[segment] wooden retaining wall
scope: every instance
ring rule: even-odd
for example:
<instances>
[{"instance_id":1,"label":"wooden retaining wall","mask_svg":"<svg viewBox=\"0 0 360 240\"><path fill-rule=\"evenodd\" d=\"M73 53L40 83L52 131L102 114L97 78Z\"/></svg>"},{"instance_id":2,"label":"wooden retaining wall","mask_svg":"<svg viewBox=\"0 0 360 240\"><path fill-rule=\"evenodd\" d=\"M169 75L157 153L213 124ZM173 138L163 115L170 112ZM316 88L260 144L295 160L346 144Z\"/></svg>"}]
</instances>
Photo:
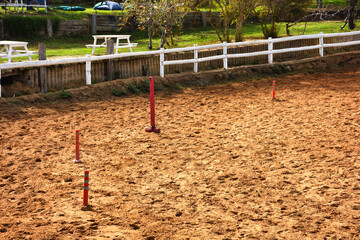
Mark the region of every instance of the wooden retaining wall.
<instances>
[{"instance_id":1,"label":"wooden retaining wall","mask_svg":"<svg viewBox=\"0 0 360 240\"><path fill-rule=\"evenodd\" d=\"M89 22L84 20L66 20L62 21L61 20L58 31L56 32L56 36L60 36L79 35L84 35L89 34Z\"/></svg>"},{"instance_id":2,"label":"wooden retaining wall","mask_svg":"<svg viewBox=\"0 0 360 240\"><path fill-rule=\"evenodd\" d=\"M159 55L128 57L114 60L114 65L115 79L123 79L141 76L158 76L160 69ZM75 86L85 85L86 80L85 71L85 63L72 64L47 67L47 71L48 85L49 89L58 89L67 88ZM319 50L309 50L307 51L277 54L274 55L274 62L279 62L302 59L317 56L319 56ZM268 55L257 56L242 58L228 59L228 67L246 65L263 64L268 62ZM100 82L104 82L106 78L105 69L106 61L100 61L96 62L92 62L92 83ZM318 44L318 39L308 39L304 40L296 40L288 42L274 43L274 49L290 48L304 46L309 46ZM228 54L261 51L267 51L267 44L258 44L258 45L239 47L228 47ZM32 87L39 86L38 76L40 71L36 68L26 70L21 76L25 76L25 82ZM165 66L165 75L175 73L192 72L194 64L173 65L169 65ZM198 66L199 71L203 71L223 68L223 60L216 60L199 63ZM165 54L165 60L193 59L194 54L193 51ZM217 55L222 55L224 49L220 48L218 49L199 51L199 58ZM333 43L354 40L359 40L360 36L348 36L341 39L339 37L325 39L324 43ZM351 46L353 47L325 49L325 55L342 51L347 51L360 50L360 46Z\"/></svg>"},{"instance_id":3,"label":"wooden retaining wall","mask_svg":"<svg viewBox=\"0 0 360 240\"><path fill-rule=\"evenodd\" d=\"M120 27L119 24L120 24L119 17L120 16L112 15L96 15L96 25L97 32L101 33L102 32L118 32Z\"/></svg>"},{"instance_id":4,"label":"wooden retaining wall","mask_svg":"<svg viewBox=\"0 0 360 240\"><path fill-rule=\"evenodd\" d=\"M59 29L55 32L55 36L60 36L83 35L92 35L92 23L91 19L92 15L89 15L88 19L80 20L66 20L60 21ZM114 32L120 32L120 26L119 15L96 15L96 30L98 34ZM184 18L183 22L184 26L205 26L209 25L205 17L201 16L201 14L197 13L189 12ZM6 25L4 25L0 20L0 37L4 37L4 34L7 38L11 38L10 32ZM47 36L47 30L45 26L44 29L40 29L39 34L43 36ZM134 26L126 28L127 30L136 29L135 23ZM24 31L32 31L29 29L24 29ZM213 14L218 14L217 12Z\"/></svg>"},{"instance_id":5,"label":"wooden retaining wall","mask_svg":"<svg viewBox=\"0 0 360 240\"><path fill-rule=\"evenodd\" d=\"M60 22L59 30L54 34L57 36L64 36L75 35L92 34L92 23L91 19L92 15L89 15L87 19L81 20L64 20ZM96 29L98 34L113 32L119 32L119 17L122 12L118 12L113 15L96 15ZM206 16L209 16L209 12L198 13L196 12L188 12L185 16L183 20L183 24L185 27L189 27L210 26ZM7 38L11 38L10 32L6 25L4 25L0 20L0 37L5 35ZM47 30L44 25L44 29L39 30L39 34L46 36ZM126 29L128 30L136 30L136 24L133 24L133 26ZM216 12L211 13L216 17L220 18L220 13ZM33 31L30 29L24 29L24 31ZM255 21L257 19L251 19Z\"/></svg>"}]
</instances>

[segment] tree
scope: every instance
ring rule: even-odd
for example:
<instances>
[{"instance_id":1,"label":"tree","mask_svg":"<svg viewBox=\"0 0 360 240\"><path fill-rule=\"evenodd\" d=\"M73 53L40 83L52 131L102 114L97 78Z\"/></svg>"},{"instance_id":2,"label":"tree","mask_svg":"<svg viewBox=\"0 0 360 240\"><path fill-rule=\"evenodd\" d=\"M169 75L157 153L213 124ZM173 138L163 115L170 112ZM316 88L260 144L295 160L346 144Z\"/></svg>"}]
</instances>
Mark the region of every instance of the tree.
<instances>
[{"instance_id":1,"label":"tree","mask_svg":"<svg viewBox=\"0 0 360 240\"><path fill-rule=\"evenodd\" d=\"M203 12L199 10L200 7L205 5L208 10L208 14L204 15L212 27L215 31L218 37L221 42L226 41L230 41L230 30L229 32L230 26L230 5L229 0L204 0L202 1L200 0L191 5L192 9L203 15L205 14ZM216 9L220 9L220 15L214 14L213 10ZM191 0L189 1L192 2Z\"/></svg>"},{"instance_id":2,"label":"tree","mask_svg":"<svg viewBox=\"0 0 360 240\"><path fill-rule=\"evenodd\" d=\"M166 38L170 35L172 45L174 43L173 36L173 31L177 28L181 28L182 24L182 20L186 13L186 9L183 4L182 0L139 0L141 1L132 0L129 4L131 8L126 15L122 18L123 26L128 22L132 20L136 22L140 30L148 30L149 43L148 48L152 50L152 38L155 34L159 35L161 39L160 44L160 48L164 47L165 43L170 45Z\"/></svg>"},{"instance_id":3,"label":"tree","mask_svg":"<svg viewBox=\"0 0 360 240\"><path fill-rule=\"evenodd\" d=\"M281 21L292 22L297 20L301 18L306 15L306 11L312 2L312 0L261 0L261 7L255 10L255 14L259 20L262 27L263 33L265 37L277 37L279 30L276 23Z\"/></svg>"},{"instance_id":4,"label":"tree","mask_svg":"<svg viewBox=\"0 0 360 240\"><path fill-rule=\"evenodd\" d=\"M277 37L278 35L278 30L276 24L282 14L282 13L281 9L285 0L260 0L260 5L262 6L257 9L254 9L254 12L257 17L262 28L263 33L266 38L271 37Z\"/></svg>"},{"instance_id":5,"label":"tree","mask_svg":"<svg viewBox=\"0 0 360 240\"><path fill-rule=\"evenodd\" d=\"M236 26L235 41L242 41L242 31L243 25L246 20L252 12L252 8L254 7L257 0L193 0L188 0L188 6L194 11L199 13L206 18L217 34L218 38L221 42L225 41L230 42L230 25L235 24ZM199 9L206 8L208 12L206 14ZM216 14L217 11L219 11L219 15Z\"/></svg>"},{"instance_id":6,"label":"tree","mask_svg":"<svg viewBox=\"0 0 360 240\"><path fill-rule=\"evenodd\" d=\"M323 2L323 0L317 0L317 8L321 9L322 8L324 7Z\"/></svg>"},{"instance_id":7,"label":"tree","mask_svg":"<svg viewBox=\"0 0 360 240\"><path fill-rule=\"evenodd\" d=\"M253 10L256 9L256 8L258 1L254 0L234 0L230 1L230 8L232 23L236 23L235 42L239 42L243 40L243 26L248 17L252 14Z\"/></svg>"},{"instance_id":8,"label":"tree","mask_svg":"<svg viewBox=\"0 0 360 240\"><path fill-rule=\"evenodd\" d=\"M344 24L341 28L342 30L348 23L349 25L349 29L351 30L355 29L356 26L354 22L354 14L355 8L358 2L358 0L348 0L349 3L347 15L345 19L345 23Z\"/></svg>"},{"instance_id":9,"label":"tree","mask_svg":"<svg viewBox=\"0 0 360 240\"><path fill-rule=\"evenodd\" d=\"M311 5L312 1L310 0L290 0L287 2L289 3L282 6L284 20L287 22L286 27L287 36L288 35L290 35L289 24L289 22L295 22L300 20L301 18L302 20L306 19L307 11L308 7ZM303 30L305 31L306 26Z\"/></svg>"}]
</instances>

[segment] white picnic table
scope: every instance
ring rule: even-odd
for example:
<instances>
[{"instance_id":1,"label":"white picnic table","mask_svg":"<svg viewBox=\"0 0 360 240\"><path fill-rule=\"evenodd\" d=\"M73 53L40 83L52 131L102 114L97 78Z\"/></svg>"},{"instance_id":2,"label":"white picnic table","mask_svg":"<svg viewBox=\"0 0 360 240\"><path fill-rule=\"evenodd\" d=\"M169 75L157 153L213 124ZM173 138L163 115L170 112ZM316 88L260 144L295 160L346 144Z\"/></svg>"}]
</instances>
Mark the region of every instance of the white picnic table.
<instances>
[{"instance_id":1,"label":"white picnic table","mask_svg":"<svg viewBox=\"0 0 360 240\"><path fill-rule=\"evenodd\" d=\"M115 54L119 53L118 52L118 49L123 48L129 48L131 53L132 51L132 47L136 47L138 43L131 43L130 40L131 35L93 35L94 41L95 42L91 45L85 45L89 48L93 48L92 54L95 54L95 50L96 48L107 47L107 40L113 39L117 39L116 40L114 43ZM126 40L126 43L121 43L120 40ZM98 39L100 42L103 41L102 43L98 43Z\"/></svg>"},{"instance_id":2,"label":"white picnic table","mask_svg":"<svg viewBox=\"0 0 360 240\"><path fill-rule=\"evenodd\" d=\"M11 62L12 58L15 57L19 57L28 56L30 61L32 61L31 55L34 55L38 53L35 51L29 51L27 47L28 42L14 41L0 41L0 47L2 46L1 50L0 51L0 57L3 58L8 58L8 62Z\"/></svg>"},{"instance_id":3,"label":"white picnic table","mask_svg":"<svg viewBox=\"0 0 360 240\"><path fill-rule=\"evenodd\" d=\"M38 12L39 8L45 8L46 13L48 7L46 1L47 0L44 0L44 5L38 4L29 4L22 2L27 0L6 0L0 3L0 7L9 7L9 9L12 7L15 9L13 10L17 9L18 14L19 12L20 7L24 13L25 12L24 8L30 7L34 7L38 9L37 10Z\"/></svg>"}]
</instances>

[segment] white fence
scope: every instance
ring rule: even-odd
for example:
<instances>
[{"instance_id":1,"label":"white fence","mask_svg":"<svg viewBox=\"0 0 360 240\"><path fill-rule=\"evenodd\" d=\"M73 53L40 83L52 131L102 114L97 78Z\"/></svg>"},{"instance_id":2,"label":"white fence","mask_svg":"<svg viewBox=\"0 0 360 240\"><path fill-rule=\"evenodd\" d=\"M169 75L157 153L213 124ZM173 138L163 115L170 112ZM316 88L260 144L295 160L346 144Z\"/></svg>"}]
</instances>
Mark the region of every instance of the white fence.
<instances>
[{"instance_id":1,"label":"white fence","mask_svg":"<svg viewBox=\"0 0 360 240\"><path fill-rule=\"evenodd\" d=\"M91 62L105 60L136 56L159 55L160 57L160 76L165 77L164 66L169 65L194 63L194 72L198 72L198 63L206 61L210 61L222 59L223 61L223 68L228 70L228 59L267 55L269 64L273 64L273 58L274 54L302 51L317 49L319 50L319 56L324 56L324 48L340 47L356 45L360 45L360 40L335 43L328 44L324 44L324 38L360 35L360 31L356 31L354 32L343 33L325 34L321 33L312 35L304 35L272 39L244 42L226 43L210 45L198 46L196 44L192 47L169 49L162 49L154 51L128 53L114 54L110 55L96 56L87 55L86 57L61 59L52 60L32 61L8 63L0 64L0 98L1 96L1 71L6 69L27 68L56 65L78 63L86 63L86 84L91 85ZM273 49L274 43L293 41L304 39L318 39L318 45L291 48L277 49ZM228 54L228 47L235 46L242 46L257 45L259 44L267 44L268 48L266 51L262 51L247 53ZM165 53L183 52L185 51L194 51L194 58L192 59L177 60L165 61ZM213 49L216 48L222 48L222 55L199 58L199 51L206 49Z\"/></svg>"},{"instance_id":2,"label":"white fence","mask_svg":"<svg viewBox=\"0 0 360 240\"><path fill-rule=\"evenodd\" d=\"M223 68L226 69L228 68L228 59L233 58L239 58L256 56L267 55L269 64L273 64L273 55L276 54L311 50L315 49L319 49L319 54L322 58L324 55L324 48L337 47L356 45L360 44L360 41L352 41L339 43L329 44L324 44L324 38L346 36L359 35L360 33L359 31L355 32L343 33L325 34L321 33L312 35L304 35L289 37L280 38L274 39L270 38L267 40L252 41L246 42L241 42L217 44L213 45L197 46L196 44L192 47L172 49L166 49L168 50L161 49L160 58L160 75L164 77L164 65L183 64L194 63L194 72L198 72L198 63L200 62L216 60L223 59ZM274 43L285 42L297 40L301 40L303 39L318 39L318 45L309 46L293 48L289 48L274 50L273 47ZM233 46L245 46L254 45L257 44L268 44L268 50L264 51L247 53L235 54L229 54L227 51L228 47ZM166 53L181 52L184 51L194 51L194 59L179 60L165 61L165 57L164 57ZM223 55L219 55L208 57L202 58L198 58L198 51L204 49L211 49L213 48L223 48Z\"/></svg>"}]
</instances>

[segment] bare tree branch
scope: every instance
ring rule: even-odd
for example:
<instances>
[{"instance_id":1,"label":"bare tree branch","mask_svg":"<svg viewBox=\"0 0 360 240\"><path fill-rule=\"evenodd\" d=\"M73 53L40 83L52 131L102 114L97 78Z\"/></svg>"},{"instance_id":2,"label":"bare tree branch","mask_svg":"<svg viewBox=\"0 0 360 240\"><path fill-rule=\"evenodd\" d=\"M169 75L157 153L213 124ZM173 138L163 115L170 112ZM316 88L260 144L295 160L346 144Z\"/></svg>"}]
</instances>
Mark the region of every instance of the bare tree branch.
<instances>
[{"instance_id":1,"label":"bare tree branch","mask_svg":"<svg viewBox=\"0 0 360 240\"><path fill-rule=\"evenodd\" d=\"M332 19L335 16L340 13L340 9L335 12L330 14L328 11L321 11L313 13L309 15L303 17L291 23L287 23L286 25L286 29L287 35L290 35L290 31L289 28L294 26L300 22L305 22L305 26L303 34L304 34L306 27L308 21L313 21L317 19L324 20Z\"/></svg>"}]
</instances>

